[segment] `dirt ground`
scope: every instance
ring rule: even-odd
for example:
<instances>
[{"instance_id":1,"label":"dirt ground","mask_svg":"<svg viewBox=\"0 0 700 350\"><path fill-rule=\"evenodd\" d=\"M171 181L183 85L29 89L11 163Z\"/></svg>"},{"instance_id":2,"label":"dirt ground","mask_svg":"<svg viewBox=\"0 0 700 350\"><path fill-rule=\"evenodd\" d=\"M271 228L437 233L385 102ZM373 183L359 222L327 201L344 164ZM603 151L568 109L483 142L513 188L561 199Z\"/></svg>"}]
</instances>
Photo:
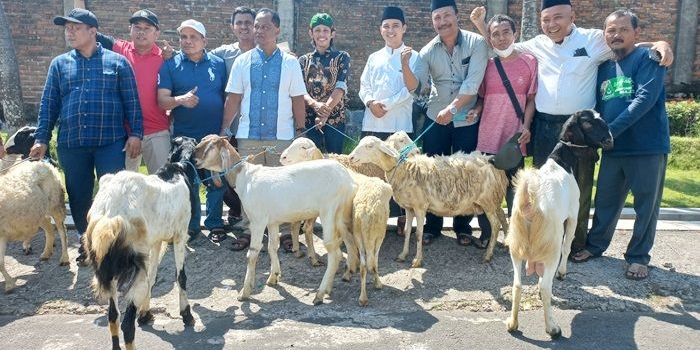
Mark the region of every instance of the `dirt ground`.
<instances>
[{"instance_id":1,"label":"dirt ground","mask_svg":"<svg viewBox=\"0 0 700 350\"><path fill-rule=\"evenodd\" d=\"M358 310L359 279L356 275L351 282L342 282L340 272L336 275L332 296L326 299L323 306L312 306L312 301L326 267L311 267L308 258L297 258L280 250L282 276L280 285L272 287L265 285L269 267L269 255L264 251L258 262L255 289L249 301L239 302L236 298L245 274L246 253L229 250L232 241L229 237L219 247L205 240L186 257L187 291L196 318L204 324L211 318L232 317L246 328L246 320L250 314L264 314L273 319L293 318L299 320L342 317L347 310ZM501 311L509 310L511 301L512 266L505 247L497 247L493 261L487 264L481 262L484 251L475 248L458 246L451 230L425 248L423 268L410 268L410 259L414 256L415 246L413 238L408 262L401 263L394 261L402 246L402 239L389 230L380 253L380 273L384 288L378 291L368 285L369 303L364 312L380 315L384 312L404 310L408 313L434 310ZM697 232L657 232L649 279L642 281L625 280L622 254L630 236L630 232L618 231L606 256L581 264L568 263L569 273L564 281L554 280L554 306L559 309L652 312L700 312L700 247L697 243ZM40 233L33 239L34 255L22 255L21 242L10 242L5 260L9 273L18 278L18 286L11 294L0 294L0 315L28 316L38 314L104 314L107 304L94 299L90 285L92 274L91 268L79 267L73 262L77 254L77 240L75 231L69 231L71 265L67 267L58 266L58 253L46 262L39 262L39 255L44 243L44 235ZM175 274L172 251L168 251L161 264L151 303L156 318L179 318L174 283ZM536 289L537 277L531 276L523 280L524 290L521 308L527 310L542 308ZM327 258L318 232L314 243L322 259ZM388 321L376 316L376 327ZM4 281L0 281L0 288L4 288ZM57 239L57 252L61 241Z\"/></svg>"}]
</instances>

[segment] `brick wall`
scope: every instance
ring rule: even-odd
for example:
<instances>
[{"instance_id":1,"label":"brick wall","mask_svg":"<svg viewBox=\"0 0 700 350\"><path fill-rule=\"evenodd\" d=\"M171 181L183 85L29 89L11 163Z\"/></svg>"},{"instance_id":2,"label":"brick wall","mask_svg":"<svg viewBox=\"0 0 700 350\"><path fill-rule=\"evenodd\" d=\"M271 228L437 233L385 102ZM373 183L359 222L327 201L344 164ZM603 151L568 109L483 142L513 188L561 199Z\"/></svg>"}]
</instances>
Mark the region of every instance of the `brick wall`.
<instances>
[{"instance_id":1,"label":"brick wall","mask_svg":"<svg viewBox=\"0 0 700 350\"><path fill-rule=\"evenodd\" d=\"M337 30L335 42L336 47L349 52L353 60L350 87L351 106L357 107L361 104L357 98L360 76L367 56L384 45L379 32L380 19L383 7L387 5L398 5L404 9L408 28L405 38L406 43L418 50L435 35L430 21L428 0L395 0L391 1L373 0L295 0L295 50L299 55L310 51L308 32L308 22L315 12L327 12L334 16ZM20 66L20 73L24 98L31 116L36 114L48 66L52 57L67 51L60 26L53 25L52 18L63 11L62 0L0 0L3 4L11 27ZM160 38L168 38L176 45L176 28L183 19L194 18L203 22L208 31L209 49L235 40L228 26L231 10L244 2L228 0L174 0L169 2L152 0L88 0L85 5L98 16L101 31L119 38L128 38L128 20L131 14L140 8L149 8L159 15L162 33ZM674 43L678 1L582 0L574 2L577 15L576 23L582 27L601 27L605 16L618 7L629 7L638 14L643 26L642 40L649 41L663 39ZM474 30L468 18L471 9L486 2L457 0L462 28ZM521 0L509 1L509 14L516 19L520 20ZM700 81L700 34L697 41L694 81ZM267 7L275 8L277 1L246 1L246 5L254 8Z\"/></svg>"}]
</instances>

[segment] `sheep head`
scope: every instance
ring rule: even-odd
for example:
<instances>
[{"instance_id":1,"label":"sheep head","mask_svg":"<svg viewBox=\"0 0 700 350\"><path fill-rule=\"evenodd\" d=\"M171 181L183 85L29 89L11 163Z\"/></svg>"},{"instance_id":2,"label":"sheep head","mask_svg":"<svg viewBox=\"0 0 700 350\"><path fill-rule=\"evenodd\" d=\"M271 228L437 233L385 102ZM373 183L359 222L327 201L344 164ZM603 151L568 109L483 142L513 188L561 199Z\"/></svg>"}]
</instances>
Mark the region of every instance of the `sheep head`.
<instances>
[{"instance_id":1,"label":"sheep head","mask_svg":"<svg viewBox=\"0 0 700 350\"><path fill-rule=\"evenodd\" d=\"M6 150L8 154L21 154L23 159L28 157L31 149L34 144L35 139L36 127L32 126L24 126L11 135L8 139L5 145Z\"/></svg>"},{"instance_id":2,"label":"sheep head","mask_svg":"<svg viewBox=\"0 0 700 350\"><path fill-rule=\"evenodd\" d=\"M400 130L394 133L387 138L385 142L392 148L398 152L402 152L405 147L406 149L408 145L411 149L407 149L408 153L407 156L412 156L420 154L420 150L416 147L412 140L405 131Z\"/></svg>"},{"instance_id":3,"label":"sheep head","mask_svg":"<svg viewBox=\"0 0 700 350\"><path fill-rule=\"evenodd\" d=\"M192 161L196 145L196 139L184 136L179 136L174 138L171 142L171 148L170 153L168 157L168 162L173 163L187 161Z\"/></svg>"},{"instance_id":4,"label":"sheep head","mask_svg":"<svg viewBox=\"0 0 700 350\"><path fill-rule=\"evenodd\" d=\"M360 141L353 151L348 155L351 163L372 163L377 165L385 171L387 171L398 163L399 154L386 143L374 136L366 136L360 140ZM386 158L391 158L389 163Z\"/></svg>"},{"instance_id":5,"label":"sheep head","mask_svg":"<svg viewBox=\"0 0 700 350\"><path fill-rule=\"evenodd\" d=\"M300 137L294 140L282 153L280 157L280 163L283 165L288 165L310 160L323 159L323 156L313 141L307 138Z\"/></svg>"},{"instance_id":6,"label":"sheep head","mask_svg":"<svg viewBox=\"0 0 700 350\"><path fill-rule=\"evenodd\" d=\"M195 148L195 154L194 159L196 167L218 172L224 171L241 160L240 156L233 146L231 146L226 137L222 137L212 134L204 137Z\"/></svg>"}]
</instances>

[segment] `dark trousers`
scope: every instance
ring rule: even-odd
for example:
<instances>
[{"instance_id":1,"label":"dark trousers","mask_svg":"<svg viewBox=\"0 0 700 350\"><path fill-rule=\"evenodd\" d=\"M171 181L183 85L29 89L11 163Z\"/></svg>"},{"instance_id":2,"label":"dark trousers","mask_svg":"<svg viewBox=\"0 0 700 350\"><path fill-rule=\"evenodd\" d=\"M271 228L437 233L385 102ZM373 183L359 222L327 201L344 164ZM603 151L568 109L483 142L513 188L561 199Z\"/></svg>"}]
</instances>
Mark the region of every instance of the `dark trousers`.
<instances>
[{"instance_id":1,"label":"dark trousers","mask_svg":"<svg viewBox=\"0 0 700 350\"><path fill-rule=\"evenodd\" d=\"M586 249L595 256L599 256L608 248L627 195L630 189L634 197L634 208L636 217L631 238L624 256L627 263L637 263L647 265L650 260L650 251L654 243L658 216L663 190L667 160L667 154L658 155L630 156L603 156L598 177L597 190L595 198L595 211L592 227L588 235Z\"/></svg>"},{"instance_id":2,"label":"dark trousers","mask_svg":"<svg viewBox=\"0 0 700 350\"><path fill-rule=\"evenodd\" d=\"M328 124L322 128L323 133L315 128L308 131L305 136L313 141L317 146L321 150L325 153L330 153L343 154L343 147L345 136L337 131L345 132L345 124L342 123L337 125L333 125L332 129Z\"/></svg>"},{"instance_id":3,"label":"dark trousers","mask_svg":"<svg viewBox=\"0 0 700 350\"><path fill-rule=\"evenodd\" d=\"M479 123L469 126L455 128L453 123L442 125L435 123L428 131L423 134L423 147L424 151L428 156L439 155L449 155L458 151L469 153L476 149L478 133ZM436 236L440 234L443 226L443 218L430 213L426 214L426 222L423 230ZM453 219L453 230L457 233L466 233L471 234L472 230L470 222L473 217L471 214L464 216L455 216ZM482 230L482 241L491 235L491 228L485 213L478 216L479 225ZM433 121L426 120L428 126Z\"/></svg>"},{"instance_id":4,"label":"dark trousers","mask_svg":"<svg viewBox=\"0 0 700 350\"><path fill-rule=\"evenodd\" d=\"M572 243L572 253L581 250L586 246L586 242L590 212L594 170L595 166L595 162L591 159L579 159L573 169L573 174L577 182L580 191L578 219L574 239ZM536 112L535 117L535 137L534 142L533 165L539 168L547 161L549 155L559 141L563 125L571 115L552 115L540 112Z\"/></svg>"}]
</instances>

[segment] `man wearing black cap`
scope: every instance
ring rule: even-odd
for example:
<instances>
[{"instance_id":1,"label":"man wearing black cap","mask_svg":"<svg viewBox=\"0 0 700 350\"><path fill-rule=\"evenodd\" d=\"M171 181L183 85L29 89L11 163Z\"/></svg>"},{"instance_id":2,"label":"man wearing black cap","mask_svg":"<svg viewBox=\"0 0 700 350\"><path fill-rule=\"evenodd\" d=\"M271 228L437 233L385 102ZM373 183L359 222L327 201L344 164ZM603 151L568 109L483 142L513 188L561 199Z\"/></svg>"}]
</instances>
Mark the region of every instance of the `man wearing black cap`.
<instances>
[{"instance_id":1,"label":"man wearing black cap","mask_svg":"<svg viewBox=\"0 0 700 350\"><path fill-rule=\"evenodd\" d=\"M64 27L65 37L73 50L54 58L51 62L41 100L35 144L31 149L30 156L35 159L43 158L47 150L53 127L60 123L57 141L58 158L64 171L69 204L78 234L82 236L87 228L87 213L91 205L95 173L100 177L107 173L112 173L125 169L125 156L134 157L139 154L143 135L142 117L134 74L130 64L123 56L104 49L96 40L98 21L94 14L84 9L74 9L66 16L54 17L54 23ZM86 257L81 245L77 261L82 264Z\"/></svg>"},{"instance_id":2,"label":"man wearing black cap","mask_svg":"<svg viewBox=\"0 0 700 350\"><path fill-rule=\"evenodd\" d=\"M596 79L599 65L611 57L612 53L605 40L603 30L578 28L574 23L575 15L569 0L543 0L540 16L542 34L524 42L517 43L515 49L536 56L538 63L538 87L535 99L536 112L533 121L534 130L532 130L534 147L533 164L538 167L544 164L557 142L564 122L577 110L595 108ZM585 247L589 220L595 161L588 159L580 159L574 172L580 191L580 204L577 226L571 252L574 254ZM653 49L659 50L663 57L661 64L667 66L672 63L673 55L668 43L661 41L654 43ZM487 33L483 19L474 22L482 33Z\"/></svg>"},{"instance_id":3,"label":"man wearing black cap","mask_svg":"<svg viewBox=\"0 0 700 350\"><path fill-rule=\"evenodd\" d=\"M126 57L133 67L136 79L140 102L143 115L144 135L142 146L143 157L149 173L154 175L155 171L167 162L170 146L169 119L165 111L158 106L157 97L157 87L158 73L163 61L163 50L155 43L160 34L158 17L151 11L144 9L135 12L130 19L130 29L131 41L121 40L116 40L112 47L113 51ZM133 171L138 171L142 156L132 158L127 157L126 168ZM166 50L172 50L171 46L166 46Z\"/></svg>"},{"instance_id":4,"label":"man wearing black cap","mask_svg":"<svg viewBox=\"0 0 700 350\"><path fill-rule=\"evenodd\" d=\"M478 90L484 75L488 57L488 47L485 39L480 35L460 29L458 25L457 7L454 0L431 0L431 13L433 26L438 35L420 50L420 56L426 68L417 73L422 86L428 86L430 76L431 92L428 104L427 116L435 122L423 135L423 150L429 155L447 155L460 151L468 153L476 149L479 122L478 118L468 118L466 113L474 107ZM443 219L428 212L423 237L423 244L430 244L432 239L440 236ZM469 224L473 216L456 216L454 220L454 231L461 236L470 235L472 230ZM483 230L490 229L485 215L480 215L479 220Z\"/></svg>"}]
</instances>

